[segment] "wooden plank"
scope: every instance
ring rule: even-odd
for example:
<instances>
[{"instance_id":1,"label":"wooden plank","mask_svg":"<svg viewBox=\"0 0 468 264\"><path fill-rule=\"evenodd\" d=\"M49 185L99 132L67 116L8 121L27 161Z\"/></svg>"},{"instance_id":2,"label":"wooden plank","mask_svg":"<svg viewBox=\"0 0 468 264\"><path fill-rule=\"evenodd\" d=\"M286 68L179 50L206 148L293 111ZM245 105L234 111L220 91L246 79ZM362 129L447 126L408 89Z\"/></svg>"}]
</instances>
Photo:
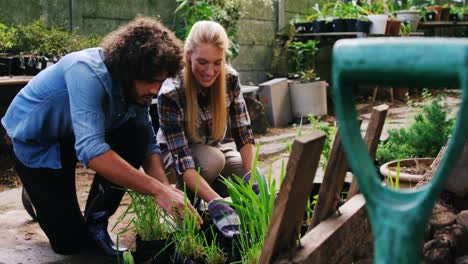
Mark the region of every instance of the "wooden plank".
<instances>
[{"instance_id":1,"label":"wooden plank","mask_svg":"<svg viewBox=\"0 0 468 264\"><path fill-rule=\"evenodd\" d=\"M385 121L389 106L385 104L383 104L373 108L368 126L365 135L364 140L368 147L369 154L372 160L375 160L376 152ZM356 194L360 190L354 177L352 183L348 192L347 199L349 199Z\"/></svg>"},{"instance_id":2,"label":"wooden plank","mask_svg":"<svg viewBox=\"0 0 468 264\"><path fill-rule=\"evenodd\" d=\"M35 76L14 76L10 77L0 77L0 86L15 85L25 85Z\"/></svg>"},{"instance_id":3,"label":"wooden plank","mask_svg":"<svg viewBox=\"0 0 468 264\"><path fill-rule=\"evenodd\" d=\"M315 206L310 225L309 224L308 231L309 231L332 214L335 210L337 204L339 200L339 194L343 187L346 174L348 167L347 160L342 148L341 139L337 132L324 175L323 181L320 188L317 202Z\"/></svg>"},{"instance_id":4,"label":"wooden plank","mask_svg":"<svg viewBox=\"0 0 468 264\"><path fill-rule=\"evenodd\" d=\"M285 252L289 248L295 248L295 242L297 238L297 229L302 222L307 202L313 186L313 182L323 148L325 137L324 132L315 131L309 135L299 138L294 141L291 154L287 165L286 176L280 190L277 204L274 209L261 255L259 263L271 263L276 257L279 252Z\"/></svg>"},{"instance_id":5,"label":"wooden plank","mask_svg":"<svg viewBox=\"0 0 468 264\"><path fill-rule=\"evenodd\" d=\"M342 147L340 133L337 131L324 175L324 177L320 188L317 202L315 206L310 225L309 224L308 231L309 231L314 227L324 220L334 212L336 211L337 205L339 200L346 176L346 172L348 171L348 165L346 157ZM359 124L363 121L360 119Z\"/></svg>"},{"instance_id":6,"label":"wooden plank","mask_svg":"<svg viewBox=\"0 0 468 264\"><path fill-rule=\"evenodd\" d=\"M274 263L344 263L348 264L353 262L353 258L363 245L371 239L371 231L365 208L365 200L362 194L358 194L353 197L340 208L341 216L333 216L322 222L301 239L301 246L298 250L293 258L287 255L283 255Z\"/></svg>"}]
</instances>

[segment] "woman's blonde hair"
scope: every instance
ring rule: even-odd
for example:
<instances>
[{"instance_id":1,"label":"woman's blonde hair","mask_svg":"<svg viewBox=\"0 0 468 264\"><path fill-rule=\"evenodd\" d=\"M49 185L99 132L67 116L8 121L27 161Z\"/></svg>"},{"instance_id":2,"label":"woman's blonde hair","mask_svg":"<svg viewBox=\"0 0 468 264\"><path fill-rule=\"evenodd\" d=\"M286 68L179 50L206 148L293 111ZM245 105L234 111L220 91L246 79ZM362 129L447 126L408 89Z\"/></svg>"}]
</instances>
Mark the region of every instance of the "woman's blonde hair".
<instances>
[{"instance_id":1,"label":"woman's blonde hair","mask_svg":"<svg viewBox=\"0 0 468 264\"><path fill-rule=\"evenodd\" d=\"M188 125L188 133L191 138L198 141L201 140L198 130L198 122L199 112L197 92L196 86L198 85L191 70L191 63L186 56L192 52L201 44L211 44L218 48L223 49L225 54L228 52L229 44L229 40L224 28L218 23L211 21L199 21L194 24L185 42L184 51L185 54L184 59L185 64L184 73L184 83L186 99L186 114ZM224 61L221 66L221 70L218 76L210 90L210 108L213 120L212 124L211 137L215 140L221 140L224 135L227 123L226 94L226 86L225 65Z\"/></svg>"}]
</instances>

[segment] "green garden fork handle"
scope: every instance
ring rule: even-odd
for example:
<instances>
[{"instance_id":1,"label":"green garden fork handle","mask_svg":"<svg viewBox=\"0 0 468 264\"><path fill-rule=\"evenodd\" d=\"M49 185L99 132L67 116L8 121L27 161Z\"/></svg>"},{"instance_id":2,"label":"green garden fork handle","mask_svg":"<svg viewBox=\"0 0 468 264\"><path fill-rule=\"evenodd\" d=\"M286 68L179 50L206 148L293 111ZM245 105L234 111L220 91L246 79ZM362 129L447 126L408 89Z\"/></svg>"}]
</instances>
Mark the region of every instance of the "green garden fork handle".
<instances>
[{"instance_id":1,"label":"green garden fork handle","mask_svg":"<svg viewBox=\"0 0 468 264\"><path fill-rule=\"evenodd\" d=\"M468 135L467 95L468 91L468 39L428 38L374 38L370 39L357 39L341 40L336 43L333 50L333 93L337 118L344 149L351 167L366 201L366 206L374 237L375 254L373 263L420 263L425 231L435 202L443 188L450 173L461 151L465 137ZM454 130L445 155L431 182L415 190L395 190L385 187L378 176L360 133L351 88L358 84L387 85L404 85L408 87L425 87L429 88L448 87L462 87L462 100Z\"/></svg>"}]
</instances>

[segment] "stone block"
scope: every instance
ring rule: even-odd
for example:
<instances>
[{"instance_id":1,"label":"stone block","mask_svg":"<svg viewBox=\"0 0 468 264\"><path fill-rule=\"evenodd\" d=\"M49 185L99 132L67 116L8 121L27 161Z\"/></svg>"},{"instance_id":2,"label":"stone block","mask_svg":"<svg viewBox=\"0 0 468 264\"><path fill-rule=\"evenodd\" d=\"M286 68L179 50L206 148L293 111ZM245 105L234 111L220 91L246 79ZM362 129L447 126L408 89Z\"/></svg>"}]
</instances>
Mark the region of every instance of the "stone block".
<instances>
[{"instance_id":1,"label":"stone block","mask_svg":"<svg viewBox=\"0 0 468 264\"><path fill-rule=\"evenodd\" d=\"M292 121L292 117L290 100L289 96L288 81L286 78L277 78L266 82L259 84L259 92L258 92L260 100L264 106L267 117L270 124L274 126L284 126L288 124Z\"/></svg>"}]
</instances>

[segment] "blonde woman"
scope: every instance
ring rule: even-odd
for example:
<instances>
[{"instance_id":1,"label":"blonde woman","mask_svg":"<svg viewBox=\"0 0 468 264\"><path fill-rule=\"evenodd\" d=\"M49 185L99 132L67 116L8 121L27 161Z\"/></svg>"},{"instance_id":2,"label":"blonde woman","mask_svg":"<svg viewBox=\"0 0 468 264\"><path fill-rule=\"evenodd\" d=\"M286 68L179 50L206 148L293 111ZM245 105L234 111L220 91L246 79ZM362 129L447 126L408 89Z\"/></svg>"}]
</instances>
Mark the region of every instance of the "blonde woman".
<instances>
[{"instance_id":1,"label":"blonde woman","mask_svg":"<svg viewBox=\"0 0 468 264\"><path fill-rule=\"evenodd\" d=\"M208 203L208 211L220 231L227 237L232 237L237 231L239 220L234 210L225 204L218 201L223 194L221 189L222 185L216 182L219 175L229 178L233 175L242 176L251 171L254 155L254 138L246 105L241 93L238 74L233 68L227 65L225 59L229 44L229 40L223 27L216 22L208 21L199 21L193 25L184 46L184 57L185 67L178 78L169 79L164 83L158 96L158 111L160 123L160 128L157 135L160 145L164 164L166 168L172 167L178 178L179 187L184 181L189 189L197 192L197 196ZM220 143L224 138L228 124L239 152L229 148L223 148Z\"/></svg>"}]
</instances>

